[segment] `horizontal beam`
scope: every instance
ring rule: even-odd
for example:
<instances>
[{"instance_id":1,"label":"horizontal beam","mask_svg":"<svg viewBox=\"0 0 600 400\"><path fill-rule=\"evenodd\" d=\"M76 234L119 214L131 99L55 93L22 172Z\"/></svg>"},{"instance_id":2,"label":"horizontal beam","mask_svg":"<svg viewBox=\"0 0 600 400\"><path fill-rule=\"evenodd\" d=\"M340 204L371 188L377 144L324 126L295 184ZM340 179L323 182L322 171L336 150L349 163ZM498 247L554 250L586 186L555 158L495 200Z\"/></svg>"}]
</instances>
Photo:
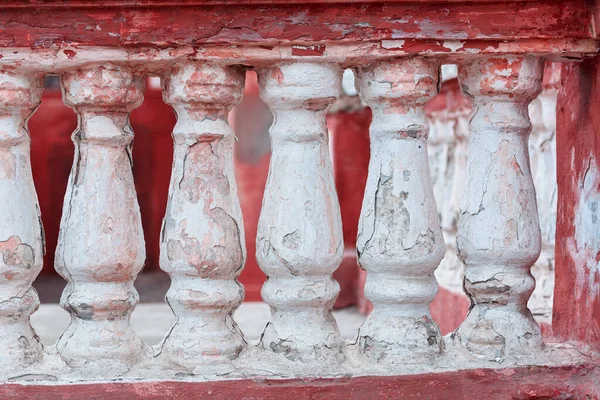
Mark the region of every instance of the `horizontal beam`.
<instances>
[{"instance_id":1,"label":"horizontal beam","mask_svg":"<svg viewBox=\"0 0 600 400\"><path fill-rule=\"evenodd\" d=\"M305 399L314 398L335 400L379 398L398 398L407 399L440 398L458 399L471 398L493 399L586 398L598 398L600 390L596 383L600 380L600 369L596 364L562 367L524 367L500 370L485 369L465 370L452 372L383 377L363 377L328 379L252 380L233 380L206 382L174 381L93 383L89 384L52 384L48 385L28 384L0 384L0 395L3 399L22 398L51 400L56 399L107 398L148 399L161 399L167 397L173 399L212 398L245 398L278 399L284 398Z\"/></svg>"},{"instance_id":2,"label":"horizontal beam","mask_svg":"<svg viewBox=\"0 0 600 400\"><path fill-rule=\"evenodd\" d=\"M497 3L483 2L448 3L444 5L427 2L396 2L380 3L330 2L307 4L259 4L255 1L235 1L233 5L218 5L213 1L182 1L183 5L165 5L165 2L129 2L119 6L104 2L105 7L91 7L87 1L72 2L72 7L58 6L56 2L43 2L33 8L16 7L15 1L0 7L0 47L56 48L67 45L80 46L145 46L162 47L210 45L242 45L275 46L283 44L309 44L333 42L352 42L356 43L389 40L546 40L552 39L577 40L592 38L592 8L582 0L541 0Z\"/></svg>"},{"instance_id":3,"label":"horizontal beam","mask_svg":"<svg viewBox=\"0 0 600 400\"><path fill-rule=\"evenodd\" d=\"M65 8L66 7L87 7L91 8L112 7L152 7L175 6L220 5L238 5L242 4L246 5L297 4L337 4L360 3L381 3L383 0L177 0L173 1L163 0L105 0L101 1L93 0L75 0L71 1L57 0L22 0L20 1L10 0L4 2L1 6L14 8L45 7ZM386 0L385 3L415 3L432 4L465 3L465 0ZM467 2L480 4L485 3L509 3L537 1L537 0L470 0Z\"/></svg>"},{"instance_id":4,"label":"horizontal beam","mask_svg":"<svg viewBox=\"0 0 600 400\"><path fill-rule=\"evenodd\" d=\"M227 65L240 65L250 67L260 67L284 61L299 61L336 63L345 68L355 67L378 60L417 55L439 59L441 64L460 63L476 56L511 54L537 54L541 57L550 57L556 61L578 59L597 53L597 42L591 39L575 40L557 40L525 40L502 42L495 41L425 40L395 40L365 43L334 43L310 46L293 45L266 47L262 46L187 46L161 49L151 48L131 48L67 46L50 49L10 48L0 49L0 68L18 68L23 71L40 72L50 74L90 64L114 63L128 66L140 73L153 74L161 74L166 67L174 63L197 62L210 62Z\"/></svg>"}]
</instances>

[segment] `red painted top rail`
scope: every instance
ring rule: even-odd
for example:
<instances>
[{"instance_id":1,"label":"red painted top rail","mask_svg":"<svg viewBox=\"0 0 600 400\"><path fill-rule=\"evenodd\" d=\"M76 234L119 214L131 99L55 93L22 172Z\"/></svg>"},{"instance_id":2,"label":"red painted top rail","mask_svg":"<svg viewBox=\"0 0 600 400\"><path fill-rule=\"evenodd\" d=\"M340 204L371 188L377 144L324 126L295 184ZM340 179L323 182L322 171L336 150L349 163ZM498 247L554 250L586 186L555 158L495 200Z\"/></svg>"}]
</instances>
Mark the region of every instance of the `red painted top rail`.
<instances>
[{"instance_id":1,"label":"red painted top rail","mask_svg":"<svg viewBox=\"0 0 600 400\"><path fill-rule=\"evenodd\" d=\"M522 41L525 49L556 54L573 55L596 52L593 6L584 0L475 1L467 2L415 1L398 0L385 2L359 1L294 0L286 2L267 0L185 0L174 2L155 0L118 2L114 1L93 2L81 1L62 2L49 0L27 2L9 1L0 6L0 47L51 48L64 45L125 47L140 46L167 47L213 45L275 46L285 44L311 44L327 42L348 43L391 41L407 41L404 46L414 45L414 51L451 52L442 45L444 40L470 41L470 49L484 51L502 46L505 41Z\"/></svg>"}]
</instances>

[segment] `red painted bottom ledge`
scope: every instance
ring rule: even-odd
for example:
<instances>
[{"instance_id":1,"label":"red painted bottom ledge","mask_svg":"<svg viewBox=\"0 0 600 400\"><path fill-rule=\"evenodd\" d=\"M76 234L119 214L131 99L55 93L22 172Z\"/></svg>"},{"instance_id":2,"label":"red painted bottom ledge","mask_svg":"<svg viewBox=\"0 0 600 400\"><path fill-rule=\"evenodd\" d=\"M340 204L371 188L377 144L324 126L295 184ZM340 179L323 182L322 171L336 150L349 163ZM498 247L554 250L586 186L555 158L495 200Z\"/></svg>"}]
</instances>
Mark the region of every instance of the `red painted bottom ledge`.
<instances>
[{"instance_id":1,"label":"red painted bottom ledge","mask_svg":"<svg viewBox=\"0 0 600 400\"><path fill-rule=\"evenodd\" d=\"M554 367L527 367L500 370L482 369L451 372L389 377L363 377L328 379L258 380L237 380L210 382L163 381L153 382L34 385L8 384L0 385L0 398L55 399L166 399L295 399L417 399L483 399L487 400L508 399L600 399L600 366L591 364L574 366Z\"/></svg>"}]
</instances>

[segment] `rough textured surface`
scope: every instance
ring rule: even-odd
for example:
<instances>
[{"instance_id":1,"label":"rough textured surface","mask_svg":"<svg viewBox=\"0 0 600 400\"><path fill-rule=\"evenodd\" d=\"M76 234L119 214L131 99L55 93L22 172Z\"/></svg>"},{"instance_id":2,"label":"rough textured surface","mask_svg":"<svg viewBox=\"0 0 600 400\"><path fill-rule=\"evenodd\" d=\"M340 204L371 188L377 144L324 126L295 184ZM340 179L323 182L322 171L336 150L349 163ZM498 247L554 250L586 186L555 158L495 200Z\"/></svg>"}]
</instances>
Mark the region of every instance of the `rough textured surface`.
<instances>
[{"instance_id":1,"label":"rough textured surface","mask_svg":"<svg viewBox=\"0 0 600 400\"><path fill-rule=\"evenodd\" d=\"M425 105L431 127L428 144L435 198L437 202L446 245L446 255L435 272L440 288L445 288L453 292L458 305L462 305L464 266L457 256L456 241L456 232L460 210L460 202L467 170L467 145L471 108L470 101L461 94L457 79L444 80L439 94ZM529 142L529 153L533 178L536 188L536 196L542 234L542 252L531 271L536 281L536 286L527 304L537 321L542 324L544 335L551 332L550 328L554 282L554 247L557 191L556 180L555 136L556 130L556 99L560 73L560 63L547 62L544 70L543 89L539 96L529 104L529 113L532 124L532 131ZM444 306L437 299L431 309L434 320L440 324L441 312L434 312L436 308L444 307L445 311L444 320L457 320L454 330L465 316L460 313L462 307L455 307L452 312L453 303L447 295Z\"/></svg>"},{"instance_id":2,"label":"rough textured surface","mask_svg":"<svg viewBox=\"0 0 600 400\"><path fill-rule=\"evenodd\" d=\"M227 124L227 113L241 98L243 86L243 74L239 71L221 66L189 64L174 66L166 78L164 89L164 100L175 107L178 118L173 132L174 153L168 204L161 237L161 268L168 272L172 281L166 300L178 319L160 347L159 356L190 373L212 362L222 362L237 357L246 343L231 314L243 300L243 287L235 280L243 267L245 258L244 233L233 168L233 132Z\"/></svg>"},{"instance_id":3,"label":"rough textured surface","mask_svg":"<svg viewBox=\"0 0 600 400\"><path fill-rule=\"evenodd\" d=\"M274 123L271 128L272 152L269 172L257 234L257 261L269 278L261 290L264 301L272 307L272 318L261 339L261 346L283 355L289 361L344 362L346 349L330 310L339 292L339 285L331 276L341 262L344 249L340 211L334 184L325 119L328 108L341 93L341 72L339 66L323 64L295 63L283 64L259 71L259 83L262 97L274 113Z\"/></svg>"},{"instance_id":4,"label":"rough textured surface","mask_svg":"<svg viewBox=\"0 0 600 400\"><path fill-rule=\"evenodd\" d=\"M194 399L198 398L231 399L327 399L336 400L359 399L420 399L429 398L514 400L567 399L580 400L599 399L600 393L597 383L600 379L599 367L591 364L572 367L523 367L499 370L478 370L407 376L379 377L368 376L348 378L276 380L272 379L207 382L184 382L168 381L125 383L110 383L36 386L32 385L7 384L0 386L0 396L7 399L22 398L45 400L64 399L135 399Z\"/></svg>"},{"instance_id":5,"label":"rough textured surface","mask_svg":"<svg viewBox=\"0 0 600 400\"><path fill-rule=\"evenodd\" d=\"M39 103L42 90L41 75L17 75L0 69L0 256L0 346L0 375L15 369L25 369L41 361L43 357L43 348L37 336L30 325L30 315L37 310L39 303L37 292L30 286L43 267L44 237L30 163L30 140L26 122Z\"/></svg>"},{"instance_id":6,"label":"rough textured surface","mask_svg":"<svg viewBox=\"0 0 600 400\"><path fill-rule=\"evenodd\" d=\"M483 359L501 361L525 352L538 351L542 343L540 330L526 306L535 284L529 269L540 255L541 241L534 187L531 175L527 147L531 128L527 106L541 91L542 64L540 60L532 57L507 56L499 58L484 58L472 61L459 70L459 78L465 94L472 98L474 111L470 126L467 181L461 208L457 241L459 256L466 265L464 287L471 300L472 305L466 318L453 336L465 350Z\"/></svg>"},{"instance_id":7,"label":"rough textured surface","mask_svg":"<svg viewBox=\"0 0 600 400\"><path fill-rule=\"evenodd\" d=\"M267 7L259 4L224 6L205 4L182 6L163 2L161 6L149 7L138 1L131 1L112 7L99 7L104 1L84 7L82 3L67 8L56 3L54 7L30 6L33 12L24 12L19 7L3 9L0 19L0 28L3 32L0 42L0 47L52 47L69 45L76 46L156 46L248 43L263 46L271 46L283 42L299 43L296 53L306 55L323 54L328 48L318 41L383 41L392 46L403 40L417 40L415 44L425 49L444 51L450 53L453 45L464 39L476 39L476 43L466 45L475 50L500 45L503 39L536 39L559 38L580 39L593 37L589 29L593 12L588 2L581 0L539 0L535 1L506 1L504 7L490 2L468 2L454 4L450 7L420 1L411 3L385 2L362 4L328 1L318 5L294 4L272 4ZM23 6L22 2L13 0L4 3ZM76 49L64 49L74 55ZM458 41L452 44L444 40Z\"/></svg>"},{"instance_id":8,"label":"rough textured surface","mask_svg":"<svg viewBox=\"0 0 600 400\"><path fill-rule=\"evenodd\" d=\"M600 63L596 60L580 64L568 64L563 66L557 118L557 142L558 204L556 253L556 278L554 304L553 332L564 340L578 340L600 350L600 135L600 115L599 111L600 97Z\"/></svg>"},{"instance_id":9,"label":"rough textured surface","mask_svg":"<svg viewBox=\"0 0 600 400\"><path fill-rule=\"evenodd\" d=\"M144 303L140 302L132 313L131 324L142 340L149 345L155 346L160 343L176 321L172 311L165 302L155 303ZM68 326L71 316L57 304L45 304L41 303L38 311L31 316L31 324L43 344L47 346L53 345ZM250 302L242 302L233 314L233 318L239 327L247 341L258 341L270 317L270 307L264 302ZM355 339L356 333L366 318L356 308L348 307L333 312L343 338L347 340Z\"/></svg>"},{"instance_id":10,"label":"rough textured surface","mask_svg":"<svg viewBox=\"0 0 600 400\"><path fill-rule=\"evenodd\" d=\"M383 362L397 363L423 355L434 356L443 350L444 345L438 326L432 321L429 311L429 303L436 297L437 285L433 272L443 257L445 248L431 183L427 152L428 122L422 105L437 92L438 71L436 63L422 58L407 58L357 69L357 88L361 98L373 109L373 121L370 128L371 156L357 239L357 252L360 265L368 272L364 294L374 304L374 309L359 332L358 345L368 356Z\"/></svg>"},{"instance_id":11,"label":"rough textured surface","mask_svg":"<svg viewBox=\"0 0 600 400\"><path fill-rule=\"evenodd\" d=\"M55 263L58 272L68 283L61 299L61 305L71 313L72 322L59 340L56 347L62 359L72 368L88 370L106 377L122 374L149 355L148 349L131 328L128 322L131 312L138 301L138 295L133 285L133 281L141 269L145 258L145 249L140 216L131 169L131 148L133 137L128 121L128 113L142 102L143 80L125 68L107 64L66 73L62 78L64 101L78 113L79 125L72 137L75 144L75 157L65 198Z\"/></svg>"},{"instance_id":12,"label":"rough textured surface","mask_svg":"<svg viewBox=\"0 0 600 400\"><path fill-rule=\"evenodd\" d=\"M535 57L580 58L598 51L590 1L568 0L460 4L390 3L326 3L307 8L305 4L261 6L256 3L227 7L189 1L175 5L131 3L118 8L76 3L25 9L14 3L0 15L0 65L20 73L64 73L65 99L79 112L80 128L75 135L77 154L67 195L57 265L69 283L63 301L74 321L39 368L9 371L8 380L73 382L115 378L205 380L390 375L450 371L449 382L464 386L472 380L457 369L495 366L494 360L506 367L499 374L527 377L509 369L518 365L574 365L592 358L579 343L541 346L539 331L525 307L533 283L528 270L540 251L534 192L527 157L528 122L525 107L539 88L539 61ZM146 357L148 350L127 323L138 296L131 284L143 263L143 244L130 164L130 141L127 114L141 99L139 74L163 74L177 63L199 62L260 68L263 94L277 116L273 127L274 151L258 237L259 261L270 278L262 291L275 312L257 346L246 346L223 371L167 370L159 359ZM400 61L419 66L403 75L368 81L362 92L402 93L401 100L379 104L390 121L399 115L416 117L417 123L402 127L403 143L419 144L426 133L421 109L416 113L406 105L421 105L434 89L436 78L428 64L453 61L467 65L461 79L475 101L467 187L459 235L460 254L467 266L465 285L474 306L453 340L434 340L426 363L418 359L423 347L414 352L401 348L406 338L390 336L391 357L365 346L345 346L329 311L339 289L330 276L342 258L342 232L326 143L325 112L339 92L340 67L353 67L368 72L367 64L396 65L392 58L411 54L428 57ZM444 248L426 171L427 157L424 147L405 152L417 171L395 171L396 158L385 165L399 182L425 182L410 192L395 193L387 180L367 199L373 203L363 214L372 216L373 237L382 250L374 256L394 256L389 264L373 262L375 269L395 264L398 250L427 250L405 263L424 285L412 285L400 296L387 296L385 279L374 291L383 305L408 299L406 307L383 307L407 312L399 320L417 311L426 318L413 325L420 335L407 335L410 340L421 338L425 326L426 339L438 338L427 318L427 305L435 289L435 280L428 278ZM565 215L575 216L572 235L565 235L575 271L572 289L579 302L576 310L585 318L570 337L596 338L597 278L596 170L590 160L582 178L578 154L571 159L580 179L579 201ZM402 207L388 207L391 200L416 208L422 215L410 222L426 228L405 248L403 235L415 232L389 229L406 223ZM539 374L543 387L525 388L527 396L550 397L574 395L570 386L560 386ZM196 244L167 245L166 254L196 266ZM193 181L181 188L192 202L200 199L200 182ZM223 316L235 305L235 296L219 299ZM243 255L224 261L230 272L243 262ZM379 362L402 354L404 362L390 366ZM585 372L576 376L574 385L586 388ZM470 60L481 53L498 53L498 57ZM505 391L515 385L512 379L504 386L490 386ZM371 241L358 248L367 257ZM218 192L224 180L218 176L213 184ZM215 160L200 156L194 166ZM185 241L184 231L178 231L174 241ZM401 385L396 383L390 388L396 396ZM419 88L406 96L405 86ZM182 167L182 183L190 171ZM411 203L416 192L423 201ZM388 335L385 324L377 334ZM234 272L225 275L231 284ZM589 391L577 395L597 395Z\"/></svg>"}]
</instances>

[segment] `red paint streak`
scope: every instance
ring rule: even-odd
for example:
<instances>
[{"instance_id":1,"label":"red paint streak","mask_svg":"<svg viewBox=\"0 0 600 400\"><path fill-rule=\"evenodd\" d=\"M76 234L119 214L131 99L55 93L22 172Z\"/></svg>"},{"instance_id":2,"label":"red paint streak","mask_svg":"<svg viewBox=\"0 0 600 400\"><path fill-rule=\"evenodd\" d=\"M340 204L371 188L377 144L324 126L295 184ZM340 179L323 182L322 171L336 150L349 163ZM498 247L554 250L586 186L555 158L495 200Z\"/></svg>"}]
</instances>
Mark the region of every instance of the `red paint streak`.
<instances>
[{"instance_id":1,"label":"red paint streak","mask_svg":"<svg viewBox=\"0 0 600 400\"><path fill-rule=\"evenodd\" d=\"M284 79L284 75L280 68L276 67L274 67L271 71L271 78L272 78L276 81L278 85L281 85Z\"/></svg>"},{"instance_id":2,"label":"red paint streak","mask_svg":"<svg viewBox=\"0 0 600 400\"><path fill-rule=\"evenodd\" d=\"M317 45L313 46L292 46L292 56L321 56L324 54L326 46L322 45Z\"/></svg>"},{"instance_id":3,"label":"red paint streak","mask_svg":"<svg viewBox=\"0 0 600 400\"><path fill-rule=\"evenodd\" d=\"M563 68L557 108L557 159L558 205L556 239L556 275L553 318L553 331L560 338L570 340L580 340L591 346L600 347L600 296L592 297L589 281L592 265L580 265L572 258L573 244L576 244L577 251L585 252L586 243L577 242L574 222L578 207L585 206L579 204L581 186L591 159L600 171L600 115L597 110L600 99L600 65L598 61L591 60L583 63L564 64ZM586 278L578 280L578 275ZM594 238L590 238L590 246Z\"/></svg>"},{"instance_id":4,"label":"red paint streak","mask_svg":"<svg viewBox=\"0 0 600 400\"><path fill-rule=\"evenodd\" d=\"M68 50L64 50L63 52L69 59L73 59L75 57L76 53L75 51L66 49Z\"/></svg>"}]
</instances>

